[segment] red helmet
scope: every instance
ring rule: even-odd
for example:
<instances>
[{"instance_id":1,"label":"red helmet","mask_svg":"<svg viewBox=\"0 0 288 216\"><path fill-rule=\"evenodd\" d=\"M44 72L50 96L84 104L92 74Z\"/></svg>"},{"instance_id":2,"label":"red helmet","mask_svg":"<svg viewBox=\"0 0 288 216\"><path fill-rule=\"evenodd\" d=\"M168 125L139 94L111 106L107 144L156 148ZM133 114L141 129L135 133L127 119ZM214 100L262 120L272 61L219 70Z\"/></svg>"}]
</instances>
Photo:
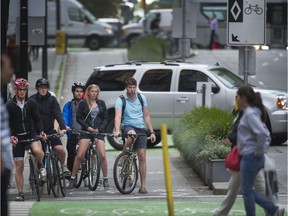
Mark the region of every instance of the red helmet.
<instances>
[{"instance_id":1,"label":"red helmet","mask_svg":"<svg viewBox=\"0 0 288 216\"><path fill-rule=\"evenodd\" d=\"M28 88L29 84L27 80L23 78L18 78L13 81L14 85L14 88L21 87L23 87Z\"/></svg>"}]
</instances>

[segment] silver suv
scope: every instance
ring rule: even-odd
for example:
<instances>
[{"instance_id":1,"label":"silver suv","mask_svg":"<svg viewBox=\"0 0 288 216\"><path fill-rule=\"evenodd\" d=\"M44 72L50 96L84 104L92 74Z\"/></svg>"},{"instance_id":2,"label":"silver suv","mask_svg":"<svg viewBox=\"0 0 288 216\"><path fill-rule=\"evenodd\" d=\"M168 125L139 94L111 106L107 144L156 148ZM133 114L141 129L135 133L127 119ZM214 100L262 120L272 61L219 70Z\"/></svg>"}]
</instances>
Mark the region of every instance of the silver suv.
<instances>
[{"instance_id":1,"label":"silver suv","mask_svg":"<svg viewBox=\"0 0 288 216\"><path fill-rule=\"evenodd\" d=\"M154 145L161 141L160 133L160 128L161 124L165 123L170 133L175 125L175 124L184 113L196 106L197 93L196 88L197 82L210 82L212 87L211 98L211 105L227 111L232 112L234 108L236 91L240 84L245 82L232 72L218 65L209 65L189 63L173 62L152 63L138 62L131 62L123 64L108 65L94 68L94 71L86 82L86 86L92 83L99 85L101 90L101 97L106 103L109 114L109 123L107 129L108 132L112 132L114 128L114 108L117 97L125 93L124 81L129 77L134 77L138 83L138 92L142 93L146 96L149 103L149 112L151 116L153 127L156 132L157 137L157 141ZM274 90L255 88L253 89L261 93L264 104L268 112L269 118L268 126L271 132L273 139L273 143L284 143L287 139L287 117L288 113L287 102L287 93ZM113 138L109 138L110 143L115 149L122 150L122 141ZM149 142L148 145L153 146Z\"/></svg>"}]
</instances>

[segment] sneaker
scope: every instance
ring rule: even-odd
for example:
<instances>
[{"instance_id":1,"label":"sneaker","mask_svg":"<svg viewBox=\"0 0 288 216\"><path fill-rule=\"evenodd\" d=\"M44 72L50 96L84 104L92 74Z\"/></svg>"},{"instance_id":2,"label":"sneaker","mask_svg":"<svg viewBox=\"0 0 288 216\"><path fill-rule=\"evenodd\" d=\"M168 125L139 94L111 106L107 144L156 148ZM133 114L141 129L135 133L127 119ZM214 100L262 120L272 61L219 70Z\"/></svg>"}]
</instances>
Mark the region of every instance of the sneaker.
<instances>
[{"instance_id":1,"label":"sneaker","mask_svg":"<svg viewBox=\"0 0 288 216\"><path fill-rule=\"evenodd\" d=\"M15 199L15 201L24 201L24 194L21 192L19 192Z\"/></svg>"},{"instance_id":2,"label":"sneaker","mask_svg":"<svg viewBox=\"0 0 288 216\"><path fill-rule=\"evenodd\" d=\"M71 173L67 167L68 166L63 165L61 170L59 171L61 172L60 175L62 175L62 172L65 176L70 175L71 175Z\"/></svg>"},{"instance_id":3,"label":"sneaker","mask_svg":"<svg viewBox=\"0 0 288 216\"><path fill-rule=\"evenodd\" d=\"M148 192L145 187L140 187L138 193L143 194L147 194Z\"/></svg>"},{"instance_id":4,"label":"sneaker","mask_svg":"<svg viewBox=\"0 0 288 216\"><path fill-rule=\"evenodd\" d=\"M89 187L88 177L87 176L84 180L84 187Z\"/></svg>"},{"instance_id":5,"label":"sneaker","mask_svg":"<svg viewBox=\"0 0 288 216\"><path fill-rule=\"evenodd\" d=\"M109 184L108 179L103 179L103 186L104 188L108 188L109 186Z\"/></svg>"},{"instance_id":6,"label":"sneaker","mask_svg":"<svg viewBox=\"0 0 288 216\"><path fill-rule=\"evenodd\" d=\"M284 216L285 210L284 208L279 208L281 207L277 208L277 209L273 216Z\"/></svg>"},{"instance_id":7,"label":"sneaker","mask_svg":"<svg viewBox=\"0 0 288 216\"><path fill-rule=\"evenodd\" d=\"M76 178L74 179L70 179L69 185L69 189L74 189L76 185Z\"/></svg>"},{"instance_id":8,"label":"sneaker","mask_svg":"<svg viewBox=\"0 0 288 216\"><path fill-rule=\"evenodd\" d=\"M42 168L38 171L40 171L41 180L43 181L47 181L47 173L45 168Z\"/></svg>"}]
</instances>

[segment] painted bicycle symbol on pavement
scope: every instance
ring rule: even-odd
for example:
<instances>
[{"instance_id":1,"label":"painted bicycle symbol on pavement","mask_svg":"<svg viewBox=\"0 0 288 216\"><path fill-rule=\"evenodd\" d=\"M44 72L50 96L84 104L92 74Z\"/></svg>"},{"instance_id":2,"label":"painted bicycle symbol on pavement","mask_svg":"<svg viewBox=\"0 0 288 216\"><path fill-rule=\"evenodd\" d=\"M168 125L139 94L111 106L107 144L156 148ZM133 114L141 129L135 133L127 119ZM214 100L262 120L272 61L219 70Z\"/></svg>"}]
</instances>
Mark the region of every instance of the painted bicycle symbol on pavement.
<instances>
[{"instance_id":1,"label":"painted bicycle symbol on pavement","mask_svg":"<svg viewBox=\"0 0 288 216\"><path fill-rule=\"evenodd\" d=\"M244 12L248 15L250 15L252 12L253 10L257 15L261 15L263 13L263 9L262 8L257 5L259 4L253 5L249 4L249 6L245 8Z\"/></svg>"}]
</instances>

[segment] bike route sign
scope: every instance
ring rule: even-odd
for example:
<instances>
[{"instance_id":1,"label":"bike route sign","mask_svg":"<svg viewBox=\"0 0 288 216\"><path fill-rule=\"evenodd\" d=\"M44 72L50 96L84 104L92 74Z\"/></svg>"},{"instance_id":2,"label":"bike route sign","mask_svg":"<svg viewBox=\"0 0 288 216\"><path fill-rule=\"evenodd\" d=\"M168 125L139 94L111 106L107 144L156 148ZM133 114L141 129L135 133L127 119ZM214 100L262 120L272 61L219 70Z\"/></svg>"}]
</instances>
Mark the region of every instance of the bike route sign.
<instances>
[{"instance_id":1,"label":"bike route sign","mask_svg":"<svg viewBox=\"0 0 288 216\"><path fill-rule=\"evenodd\" d=\"M228 9L227 18L228 22L227 29L227 44L233 46L241 46L260 45L264 45L266 42L266 0L228 0Z\"/></svg>"}]
</instances>

